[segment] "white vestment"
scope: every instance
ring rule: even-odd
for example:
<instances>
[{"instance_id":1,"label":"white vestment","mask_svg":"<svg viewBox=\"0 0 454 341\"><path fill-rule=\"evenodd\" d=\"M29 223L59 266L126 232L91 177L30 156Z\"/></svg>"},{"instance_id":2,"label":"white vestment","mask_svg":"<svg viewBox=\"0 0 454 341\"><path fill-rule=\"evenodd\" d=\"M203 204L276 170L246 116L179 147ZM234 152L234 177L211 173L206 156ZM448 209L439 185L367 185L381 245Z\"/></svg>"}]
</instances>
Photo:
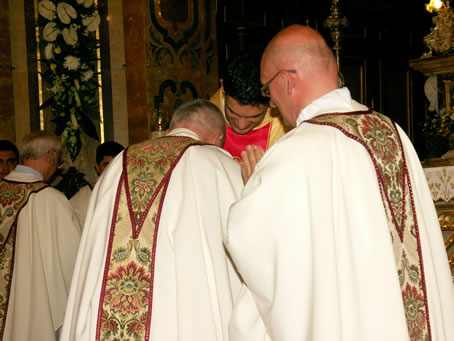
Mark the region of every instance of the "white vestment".
<instances>
[{"instance_id":1,"label":"white vestment","mask_svg":"<svg viewBox=\"0 0 454 341\"><path fill-rule=\"evenodd\" d=\"M47 187L39 192L31 194L27 203L19 213L17 230L13 277L3 340L21 341L26 340L55 340L56 332L62 325L75 261L80 239L80 229L77 216L66 198L61 192L51 187ZM28 183L42 180L34 174L12 171L3 179L18 182Z\"/></svg>"},{"instance_id":2,"label":"white vestment","mask_svg":"<svg viewBox=\"0 0 454 341\"><path fill-rule=\"evenodd\" d=\"M387 219L379 189L376 172L368 152L362 145L333 127L303 123L283 137L265 153L245 187L238 202L231 207L225 243L240 274L246 284L236 305L229 328L230 340L317 341L402 341L409 340L401 292ZM411 142L402 130L398 128L408 166L419 228L427 292L432 340L454 341L454 290L438 219L420 162ZM334 92L303 110L300 122L327 112L348 112L368 109L351 99L347 89Z\"/></svg>"},{"instance_id":3,"label":"white vestment","mask_svg":"<svg viewBox=\"0 0 454 341\"><path fill-rule=\"evenodd\" d=\"M86 185L81 188L80 188L78 192L73 195L69 200L77 215L80 223L81 228L83 229L87 212L88 206L89 201L92 190L90 186Z\"/></svg>"},{"instance_id":4,"label":"white vestment","mask_svg":"<svg viewBox=\"0 0 454 341\"><path fill-rule=\"evenodd\" d=\"M163 205L157 240L150 340L175 341L179 340L200 341L227 340L227 328L233 305L240 288L240 282L226 255L222 239L222 225L226 224L229 206L238 199L240 190L243 186L239 166L228 153L214 145L189 147L173 171ZM83 341L95 339L103 276L116 193L122 169L123 151L109 165L98 180L92 194L77 260L61 340L78 340ZM189 131L180 129L171 135L198 137Z\"/></svg>"}]
</instances>

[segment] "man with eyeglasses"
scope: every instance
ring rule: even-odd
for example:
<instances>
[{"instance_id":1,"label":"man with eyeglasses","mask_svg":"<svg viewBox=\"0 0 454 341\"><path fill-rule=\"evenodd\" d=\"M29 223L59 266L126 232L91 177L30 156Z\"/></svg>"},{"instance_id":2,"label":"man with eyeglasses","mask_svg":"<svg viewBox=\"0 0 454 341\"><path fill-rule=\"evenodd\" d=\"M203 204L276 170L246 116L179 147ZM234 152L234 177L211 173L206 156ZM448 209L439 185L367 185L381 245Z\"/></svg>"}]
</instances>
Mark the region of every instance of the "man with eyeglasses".
<instances>
[{"instance_id":1,"label":"man with eyeglasses","mask_svg":"<svg viewBox=\"0 0 454 341\"><path fill-rule=\"evenodd\" d=\"M306 26L292 25L279 32L266 47L261 61L261 79L270 98L270 105L278 107L285 120L294 128L263 155L241 193L242 198L231 206L224 242L246 286L236 304L229 328L230 341L278 340L283 341L320 341L425 340L454 341L454 289L446 251L435 208L420 161L408 136L394 121L353 100L347 87L339 88L336 58L323 37L316 31ZM243 165L261 156L251 147L243 158Z\"/></svg>"},{"instance_id":2,"label":"man with eyeglasses","mask_svg":"<svg viewBox=\"0 0 454 341\"><path fill-rule=\"evenodd\" d=\"M0 259L0 335L3 340L57 340L63 321L73 268L80 239L80 229L77 216L63 193L51 187L47 183L61 162L61 143L55 135L42 131L38 131L25 136L23 140L21 157L23 162L0 181L0 238L1 242Z\"/></svg>"},{"instance_id":3,"label":"man with eyeglasses","mask_svg":"<svg viewBox=\"0 0 454 341\"><path fill-rule=\"evenodd\" d=\"M17 147L11 142L7 140L0 140L0 179L1 179L15 169L18 163L19 159L19 153Z\"/></svg>"},{"instance_id":4,"label":"man with eyeglasses","mask_svg":"<svg viewBox=\"0 0 454 341\"><path fill-rule=\"evenodd\" d=\"M222 87L212 96L211 100L224 114L227 125L226 139L224 149L230 152L236 161L241 163L241 152L245 150L247 145L254 145L259 147L264 151L266 150L288 131L289 127L285 126L279 113L269 107L269 98L263 96L260 87L260 80L259 57L252 54L245 53L233 59L228 63L225 73L220 81Z\"/></svg>"}]
</instances>

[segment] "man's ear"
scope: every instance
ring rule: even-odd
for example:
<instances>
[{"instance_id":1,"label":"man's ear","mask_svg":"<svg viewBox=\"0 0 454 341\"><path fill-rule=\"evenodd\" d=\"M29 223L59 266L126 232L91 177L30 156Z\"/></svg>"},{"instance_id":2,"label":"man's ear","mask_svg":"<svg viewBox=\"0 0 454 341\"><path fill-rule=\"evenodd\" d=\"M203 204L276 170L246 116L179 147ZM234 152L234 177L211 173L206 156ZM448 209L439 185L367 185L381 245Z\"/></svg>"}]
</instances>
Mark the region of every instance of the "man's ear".
<instances>
[{"instance_id":1,"label":"man's ear","mask_svg":"<svg viewBox=\"0 0 454 341\"><path fill-rule=\"evenodd\" d=\"M101 174L101 170L99 165L97 165L99 164L95 162L94 165L94 167L98 176Z\"/></svg>"},{"instance_id":2,"label":"man's ear","mask_svg":"<svg viewBox=\"0 0 454 341\"><path fill-rule=\"evenodd\" d=\"M222 133L218 133L214 135L213 136L210 142L210 143L215 145L221 148L223 148L224 142L224 135Z\"/></svg>"}]
</instances>

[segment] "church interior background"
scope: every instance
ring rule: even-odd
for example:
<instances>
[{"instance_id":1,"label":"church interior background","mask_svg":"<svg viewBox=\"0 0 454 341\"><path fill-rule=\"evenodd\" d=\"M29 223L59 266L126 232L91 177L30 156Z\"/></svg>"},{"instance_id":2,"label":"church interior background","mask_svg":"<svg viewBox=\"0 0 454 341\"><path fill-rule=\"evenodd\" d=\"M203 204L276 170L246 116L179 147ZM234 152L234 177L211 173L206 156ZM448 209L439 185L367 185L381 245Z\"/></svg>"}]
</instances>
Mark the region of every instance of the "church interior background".
<instances>
[{"instance_id":1,"label":"church interior background","mask_svg":"<svg viewBox=\"0 0 454 341\"><path fill-rule=\"evenodd\" d=\"M318 30L334 49L338 46L340 70L345 83L356 100L392 118L406 131L413 142L421 160L431 157L438 157L423 130L423 123L436 112L429 111L431 103L425 95L425 83L429 76L437 75L436 94L439 110L454 111L453 94L446 96L445 88L454 78L454 50L453 17L448 15L448 25L451 31L442 39L448 39L448 47L442 51L433 51L433 56L421 57L430 50L423 40L434 28L438 12L429 13L424 6L431 0L279 0L76 0L52 0L56 4L63 2L77 6L93 7L99 15L100 20L95 31L91 32L99 41L95 74L101 87L93 96L100 116L92 119L99 141L89 136L82 130L83 142L81 152L75 159L66 158L66 167L75 167L86 175L89 182L96 180L92 167L95 147L103 140L114 140L126 146L150 138L152 131L164 128L177 105L194 98L208 98L218 89L221 70L229 59L244 51L261 52L269 40L283 27L296 23L310 26ZM39 25L40 7L49 4L44 0L0 0L0 139L8 139L20 147L22 138L28 132L44 128L55 132L56 127L50 110L41 108L52 94L40 73L45 71L43 35L44 27ZM451 216L443 218L448 226L446 230L447 248L452 247L453 242ZM441 212L449 212L452 198L446 191L438 197L444 205ZM443 173L448 184L438 181L439 173L433 177L439 186L449 186L449 169ZM68 125L81 126L77 119ZM449 1L444 0L444 8L449 7ZM449 162L435 166L451 166Z\"/></svg>"}]
</instances>

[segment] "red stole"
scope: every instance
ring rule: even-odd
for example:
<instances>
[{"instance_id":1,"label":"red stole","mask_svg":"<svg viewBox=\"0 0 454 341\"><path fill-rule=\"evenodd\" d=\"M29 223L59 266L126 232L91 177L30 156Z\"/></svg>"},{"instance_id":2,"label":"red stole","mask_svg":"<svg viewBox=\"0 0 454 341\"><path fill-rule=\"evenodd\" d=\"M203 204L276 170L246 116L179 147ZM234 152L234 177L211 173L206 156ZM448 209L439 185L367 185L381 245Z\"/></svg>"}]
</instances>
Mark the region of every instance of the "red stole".
<instances>
[{"instance_id":1,"label":"red stole","mask_svg":"<svg viewBox=\"0 0 454 341\"><path fill-rule=\"evenodd\" d=\"M244 135L236 134L230 126L226 126L226 138L225 143L223 149L229 152L237 162L241 163L241 152L245 150L247 145L256 145L261 146L266 151L269 142L271 129L271 121L269 123L260 128L252 130L248 133Z\"/></svg>"}]
</instances>

